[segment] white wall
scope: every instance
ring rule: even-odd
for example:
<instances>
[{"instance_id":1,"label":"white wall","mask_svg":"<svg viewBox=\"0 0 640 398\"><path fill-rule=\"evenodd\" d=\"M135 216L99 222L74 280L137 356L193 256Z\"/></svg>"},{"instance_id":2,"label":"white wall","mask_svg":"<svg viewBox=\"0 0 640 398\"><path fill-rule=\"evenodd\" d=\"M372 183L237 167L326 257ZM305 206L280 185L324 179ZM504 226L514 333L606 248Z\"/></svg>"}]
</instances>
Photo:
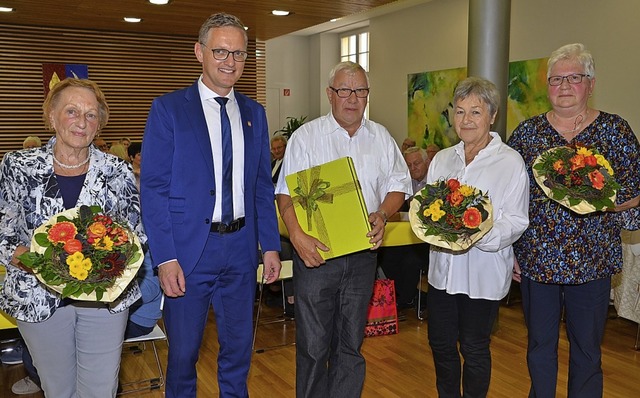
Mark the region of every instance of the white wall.
<instances>
[{"instance_id":1,"label":"white wall","mask_svg":"<svg viewBox=\"0 0 640 398\"><path fill-rule=\"evenodd\" d=\"M640 136L640 82L640 48L637 18L640 14L640 0L512 0L510 61L547 57L554 50L564 44L581 41L590 49L596 62L597 81L592 103L595 108L619 114L630 123L636 134ZM407 74L466 66L468 21L468 0L434 0L427 3L370 19L371 48L370 73L371 86L370 103L370 118L385 125L399 143L406 137L407 121ZM285 106L281 103L280 118L308 114L310 119L327 112L329 108L324 90L329 69L339 61L338 35L325 33L307 37L287 36L267 41L267 87L308 85L307 97L296 96L294 102ZM288 66L277 55L289 51L307 53L309 58L296 54L286 56Z\"/></svg>"}]
</instances>

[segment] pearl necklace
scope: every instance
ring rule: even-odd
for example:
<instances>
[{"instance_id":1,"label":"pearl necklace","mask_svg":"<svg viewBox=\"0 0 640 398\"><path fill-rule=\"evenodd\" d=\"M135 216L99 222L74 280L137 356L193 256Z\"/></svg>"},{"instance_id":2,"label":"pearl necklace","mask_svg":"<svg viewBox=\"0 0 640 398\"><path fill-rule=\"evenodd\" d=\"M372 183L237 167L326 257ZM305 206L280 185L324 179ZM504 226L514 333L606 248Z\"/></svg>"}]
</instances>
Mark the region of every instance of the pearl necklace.
<instances>
[{"instance_id":1,"label":"pearl necklace","mask_svg":"<svg viewBox=\"0 0 640 398\"><path fill-rule=\"evenodd\" d=\"M89 148L89 154L88 154L86 159L78 164L76 165L68 165L58 160L55 155L55 151L52 151L52 154L55 165L56 164L62 168L68 170L77 169L87 164L90 159L91 152L91 148Z\"/></svg>"}]
</instances>

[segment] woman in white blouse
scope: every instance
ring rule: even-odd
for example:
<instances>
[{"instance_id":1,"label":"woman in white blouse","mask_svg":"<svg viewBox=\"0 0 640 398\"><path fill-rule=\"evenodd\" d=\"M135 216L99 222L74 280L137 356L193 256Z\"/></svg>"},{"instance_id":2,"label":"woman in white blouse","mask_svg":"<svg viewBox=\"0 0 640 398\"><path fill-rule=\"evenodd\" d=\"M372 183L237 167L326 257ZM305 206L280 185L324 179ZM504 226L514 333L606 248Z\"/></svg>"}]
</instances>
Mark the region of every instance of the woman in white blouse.
<instances>
[{"instance_id":1,"label":"woman in white blouse","mask_svg":"<svg viewBox=\"0 0 640 398\"><path fill-rule=\"evenodd\" d=\"M524 163L520 155L504 143L496 132L489 131L498 111L499 94L494 84L484 79L471 77L459 83L454 93L454 126L461 142L436 154L428 170L428 183L456 177L462 184L473 186L488 194L493 206L493 228L466 251L454 252L432 246L429 260L428 335L436 371L436 385L440 397L485 397L488 391L491 373L490 334L499 310L499 301L507 294L512 276L514 257L512 246L528 226L529 182ZM460 353L464 360L461 373Z\"/></svg>"}]
</instances>

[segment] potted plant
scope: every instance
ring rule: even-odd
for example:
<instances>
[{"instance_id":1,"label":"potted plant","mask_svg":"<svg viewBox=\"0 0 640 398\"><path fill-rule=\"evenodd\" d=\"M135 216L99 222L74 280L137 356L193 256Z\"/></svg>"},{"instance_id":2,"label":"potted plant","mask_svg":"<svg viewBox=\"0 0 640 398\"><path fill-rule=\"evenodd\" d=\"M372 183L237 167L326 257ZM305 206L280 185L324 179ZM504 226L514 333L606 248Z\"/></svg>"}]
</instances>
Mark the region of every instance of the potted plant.
<instances>
[{"instance_id":1,"label":"potted plant","mask_svg":"<svg viewBox=\"0 0 640 398\"><path fill-rule=\"evenodd\" d=\"M287 117L287 122L285 126L281 129L276 131L275 134L279 133L289 139L292 133L300 127L306 120L307 116L302 116L298 118L294 117Z\"/></svg>"}]
</instances>

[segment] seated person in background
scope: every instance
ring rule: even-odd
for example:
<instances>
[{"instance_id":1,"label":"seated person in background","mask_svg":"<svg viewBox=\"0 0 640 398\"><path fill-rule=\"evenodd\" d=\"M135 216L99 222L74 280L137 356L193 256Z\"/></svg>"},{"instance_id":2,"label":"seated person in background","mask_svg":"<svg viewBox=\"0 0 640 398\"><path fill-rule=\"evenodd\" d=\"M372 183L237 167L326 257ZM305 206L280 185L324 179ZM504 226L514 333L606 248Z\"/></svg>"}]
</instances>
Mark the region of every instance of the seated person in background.
<instances>
[{"instance_id":1,"label":"seated person in background","mask_svg":"<svg viewBox=\"0 0 640 398\"><path fill-rule=\"evenodd\" d=\"M129 147L131 143L131 140L125 136L117 142L125 147L125 149Z\"/></svg>"},{"instance_id":2,"label":"seated person in background","mask_svg":"<svg viewBox=\"0 0 640 398\"><path fill-rule=\"evenodd\" d=\"M378 263L387 278L394 280L396 295L396 305L399 310L411 308L416 304L421 267L428 268L428 261L429 245L425 243L402 246L380 247L378 257ZM414 146L406 149L403 154L411 175L413 192L416 193L426 185L426 179L430 160L426 151ZM413 195L403 203L402 211L408 211ZM399 220L399 216L392 219Z\"/></svg>"},{"instance_id":3,"label":"seated person in background","mask_svg":"<svg viewBox=\"0 0 640 398\"><path fill-rule=\"evenodd\" d=\"M438 145L434 144L428 144L425 150L427 154L429 159L429 164L437 152L441 149Z\"/></svg>"},{"instance_id":4,"label":"seated person in background","mask_svg":"<svg viewBox=\"0 0 640 398\"><path fill-rule=\"evenodd\" d=\"M401 146L401 152L404 153L408 148L417 146L416 145L416 141L414 139L407 137L403 142Z\"/></svg>"},{"instance_id":5,"label":"seated person in background","mask_svg":"<svg viewBox=\"0 0 640 398\"><path fill-rule=\"evenodd\" d=\"M129 156L127 152L127 148L122 144L118 143L112 145L108 152L118 157L123 160L129 162Z\"/></svg>"},{"instance_id":6,"label":"seated person in background","mask_svg":"<svg viewBox=\"0 0 640 398\"><path fill-rule=\"evenodd\" d=\"M109 144L103 139L99 137L98 137L93 140L93 142L94 146L103 152L109 152Z\"/></svg>"},{"instance_id":7,"label":"seated person in background","mask_svg":"<svg viewBox=\"0 0 640 398\"><path fill-rule=\"evenodd\" d=\"M129 160L132 166L134 174L136 178L139 187L140 181L140 176L141 154L141 142L132 142L127 149L128 157L129 155Z\"/></svg>"},{"instance_id":8,"label":"seated person in background","mask_svg":"<svg viewBox=\"0 0 640 398\"><path fill-rule=\"evenodd\" d=\"M270 148L272 156L271 166L272 170L272 180L275 186L276 182L277 183L282 164L282 161L285 153L287 141L286 137L282 135L277 135L272 137L270 143Z\"/></svg>"},{"instance_id":9,"label":"seated person in background","mask_svg":"<svg viewBox=\"0 0 640 398\"><path fill-rule=\"evenodd\" d=\"M42 144L40 138L36 136L28 136L23 142L23 149L34 148L42 146Z\"/></svg>"}]
</instances>

